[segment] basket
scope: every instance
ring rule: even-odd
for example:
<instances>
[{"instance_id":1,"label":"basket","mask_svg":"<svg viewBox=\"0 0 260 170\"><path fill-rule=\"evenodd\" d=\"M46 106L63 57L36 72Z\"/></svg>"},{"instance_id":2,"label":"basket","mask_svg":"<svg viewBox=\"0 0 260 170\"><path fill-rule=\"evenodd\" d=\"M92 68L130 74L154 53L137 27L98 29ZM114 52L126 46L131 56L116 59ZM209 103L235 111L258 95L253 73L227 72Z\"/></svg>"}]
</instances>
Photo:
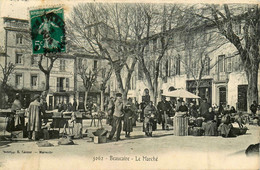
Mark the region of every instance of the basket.
<instances>
[{"instance_id":1,"label":"basket","mask_svg":"<svg viewBox=\"0 0 260 170\"><path fill-rule=\"evenodd\" d=\"M71 118L72 112L63 112L63 118Z\"/></svg>"},{"instance_id":2,"label":"basket","mask_svg":"<svg viewBox=\"0 0 260 170\"><path fill-rule=\"evenodd\" d=\"M53 116L51 117L56 118L62 118L62 113L60 112L53 112Z\"/></svg>"},{"instance_id":3,"label":"basket","mask_svg":"<svg viewBox=\"0 0 260 170\"><path fill-rule=\"evenodd\" d=\"M246 133L248 129L246 128L234 128L233 126L232 130L235 135L242 135L246 134Z\"/></svg>"},{"instance_id":4,"label":"basket","mask_svg":"<svg viewBox=\"0 0 260 170\"><path fill-rule=\"evenodd\" d=\"M78 118L82 118L83 117L83 113L81 112L74 112L74 113L77 119Z\"/></svg>"}]
</instances>

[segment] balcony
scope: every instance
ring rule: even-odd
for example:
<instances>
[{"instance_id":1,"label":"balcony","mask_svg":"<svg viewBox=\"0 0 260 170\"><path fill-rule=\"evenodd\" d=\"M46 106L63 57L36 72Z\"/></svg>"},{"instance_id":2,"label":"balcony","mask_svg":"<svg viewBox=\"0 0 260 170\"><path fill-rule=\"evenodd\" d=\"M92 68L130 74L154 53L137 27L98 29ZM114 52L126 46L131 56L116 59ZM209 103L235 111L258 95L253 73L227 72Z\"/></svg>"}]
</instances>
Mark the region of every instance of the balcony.
<instances>
[{"instance_id":1,"label":"balcony","mask_svg":"<svg viewBox=\"0 0 260 170\"><path fill-rule=\"evenodd\" d=\"M56 87L56 92L65 92L74 91L74 88L72 87Z\"/></svg>"},{"instance_id":2,"label":"balcony","mask_svg":"<svg viewBox=\"0 0 260 170\"><path fill-rule=\"evenodd\" d=\"M16 28L23 29L28 29L28 23L16 22L6 22L6 27Z\"/></svg>"},{"instance_id":3,"label":"balcony","mask_svg":"<svg viewBox=\"0 0 260 170\"><path fill-rule=\"evenodd\" d=\"M224 72L220 72L222 73L214 74L213 77L214 81L217 82L228 82L229 80L229 73Z\"/></svg>"}]
</instances>

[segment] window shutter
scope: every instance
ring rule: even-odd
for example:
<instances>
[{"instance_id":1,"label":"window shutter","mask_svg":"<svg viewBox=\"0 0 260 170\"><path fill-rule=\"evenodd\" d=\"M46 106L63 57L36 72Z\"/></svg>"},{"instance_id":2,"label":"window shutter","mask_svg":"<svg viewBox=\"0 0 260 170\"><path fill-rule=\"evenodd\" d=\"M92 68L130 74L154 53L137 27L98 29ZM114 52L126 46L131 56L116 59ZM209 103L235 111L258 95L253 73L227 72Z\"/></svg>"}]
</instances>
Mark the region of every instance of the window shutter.
<instances>
[{"instance_id":1,"label":"window shutter","mask_svg":"<svg viewBox=\"0 0 260 170\"><path fill-rule=\"evenodd\" d=\"M171 74L171 70L172 62L170 58L168 61L169 62L168 65L168 75L170 78Z\"/></svg>"},{"instance_id":2,"label":"window shutter","mask_svg":"<svg viewBox=\"0 0 260 170\"><path fill-rule=\"evenodd\" d=\"M168 63L169 65L168 60L166 60L165 67L165 76L168 77L169 76L168 69L169 68L168 65Z\"/></svg>"},{"instance_id":3,"label":"window shutter","mask_svg":"<svg viewBox=\"0 0 260 170\"><path fill-rule=\"evenodd\" d=\"M207 74L210 75L210 58L208 56L207 60L208 58L208 63Z\"/></svg>"},{"instance_id":4,"label":"window shutter","mask_svg":"<svg viewBox=\"0 0 260 170\"><path fill-rule=\"evenodd\" d=\"M57 89L59 92L60 84L60 78L57 78Z\"/></svg>"},{"instance_id":5,"label":"window shutter","mask_svg":"<svg viewBox=\"0 0 260 170\"><path fill-rule=\"evenodd\" d=\"M60 60L60 71L62 71L62 60Z\"/></svg>"},{"instance_id":6,"label":"window shutter","mask_svg":"<svg viewBox=\"0 0 260 170\"><path fill-rule=\"evenodd\" d=\"M66 63L65 64L66 60L63 60L63 71L65 71Z\"/></svg>"},{"instance_id":7,"label":"window shutter","mask_svg":"<svg viewBox=\"0 0 260 170\"><path fill-rule=\"evenodd\" d=\"M69 78L66 78L66 88L70 89L69 88Z\"/></svg>"}]
</instances>

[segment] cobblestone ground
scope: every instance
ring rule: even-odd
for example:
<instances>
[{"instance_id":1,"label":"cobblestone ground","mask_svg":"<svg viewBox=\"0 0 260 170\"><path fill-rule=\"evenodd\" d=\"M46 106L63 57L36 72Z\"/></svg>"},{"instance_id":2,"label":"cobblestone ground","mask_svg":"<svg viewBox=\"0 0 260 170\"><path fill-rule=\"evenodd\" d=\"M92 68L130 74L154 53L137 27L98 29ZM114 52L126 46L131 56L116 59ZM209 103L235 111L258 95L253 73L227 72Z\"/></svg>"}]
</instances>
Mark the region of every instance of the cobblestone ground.
<instances>
[{"instance_id":1,"label":"cobblestone ground","mask_svg":"<svg viewBox=\"0 0 260 170\"><path fill-rule=\"evenodd\" d=\"M137 122L137 126L131 134L131 138L125 138L123 131L121 134L121 140L117 142L113 140L103 144L95 144L91 142L89 137L85 137L81 139L74 140L75 145L58 146L58 139L52 139L48 141L54 145L53 147L38 147L34 141L29 141L25 139L17 139L14 141L0 141L0 169L34 169L99 169L259 169L259 157L245 157L245 150L249 145L259 142L259 127L250 125L246 125L249 129L247 134L233 138L211 137L199 136L201 137L189 136L182 137L173 135L173 130L166 131L162 131L160 125L158 125L158 130L153 133L153 137L146 137L142 131L142 124ZM91 120L84 120L84 130L93 130L98 127L89 127ZM110 131L111 127L104 125L105 129ZM105 119L102 123L105 124Z\"/></svg>"}]
</instances>

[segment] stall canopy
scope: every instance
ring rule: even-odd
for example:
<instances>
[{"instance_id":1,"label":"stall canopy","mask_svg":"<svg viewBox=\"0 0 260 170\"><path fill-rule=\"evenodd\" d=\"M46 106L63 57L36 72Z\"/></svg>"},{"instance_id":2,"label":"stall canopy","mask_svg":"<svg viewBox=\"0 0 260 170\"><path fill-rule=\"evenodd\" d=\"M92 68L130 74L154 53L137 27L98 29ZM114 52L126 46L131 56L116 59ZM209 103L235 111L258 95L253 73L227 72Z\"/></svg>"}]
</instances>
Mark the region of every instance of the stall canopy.
<instances>
[{"instance_id":1,"label":"stall canopy","mask_svg":"<svg viewBox=\"0 0 260 170\"><path fill-rule=\"evenodd\" d=\"M187 91L183 89L178 89L180 90L176 90L169 92L165 92L161 95L165 96L170 97L187 98L192 98L196 99L200 98L199 96L195 95L194 94Z\"/></svg>"}]
</instances>

